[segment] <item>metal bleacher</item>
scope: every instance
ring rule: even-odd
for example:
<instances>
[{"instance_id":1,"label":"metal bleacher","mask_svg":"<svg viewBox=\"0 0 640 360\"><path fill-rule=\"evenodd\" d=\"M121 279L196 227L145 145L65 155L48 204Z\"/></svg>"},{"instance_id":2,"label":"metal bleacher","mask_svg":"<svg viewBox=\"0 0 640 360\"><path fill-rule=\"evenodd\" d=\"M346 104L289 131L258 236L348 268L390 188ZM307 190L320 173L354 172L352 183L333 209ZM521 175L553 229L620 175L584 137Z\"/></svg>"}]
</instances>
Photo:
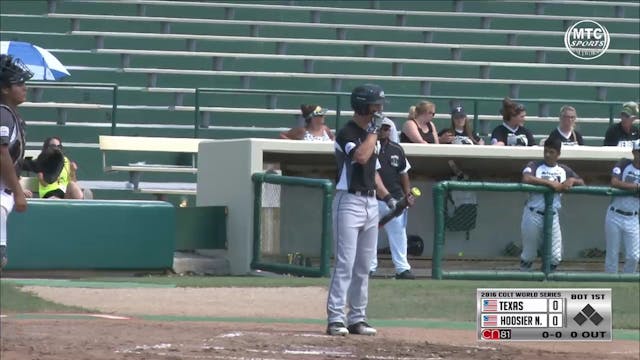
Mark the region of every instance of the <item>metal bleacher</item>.
<instances>
[{"instance_id":1,"label":"metal bleacher","mask_svg":"<svg viewBox=\"0 0 640 360\"><path fill-rule=\"evenodd\" d=\"M389 94L415 94L415 99L398 99L386 107L400 125L410 103L436 96L438 128L447 124L448 98L479 97L542 99L564 99L578 102L580 128L593 144L599 144L611 114L606 102L621 102L640 99L640 6L634 1L599 2L572 0L561 1L352 1L179 2L155 0L92 1L86 0L0 1L0 35L2 39L34 42L51 50L70 70L72 77L64 81L110 83L118 84L118 135L192 137L196 87L348 92L354 85L368 81L380 83ZM30 124L29 139L40 139L57 133L68 143L94 144L111 130L111 95L106 91L49 88L30 90L30 103L21 111ZM209 128L199 133L210 138L276 137L281 130L295 125L299 103L324 101L322 97L249 94L218 94L201 98L201 106L210 118ZM565 50L563 40L565 28L583 18L595 19L608 28L612 43L606 54L592 61L578 61ZM528 107L529 127L541 136L553 129L558 104L541 102ZM69 149L87 165L78 175L93 178L104 176L93 159L100 157L96 148L79 146ZM489 128L499 122L497 101L480 101L477 112ZM188 175L172 174L168 181L194 181ZM345 97L341 110L349 110ZM167 155L149 154L151 158Z\"/></svg>"}]
</instances>

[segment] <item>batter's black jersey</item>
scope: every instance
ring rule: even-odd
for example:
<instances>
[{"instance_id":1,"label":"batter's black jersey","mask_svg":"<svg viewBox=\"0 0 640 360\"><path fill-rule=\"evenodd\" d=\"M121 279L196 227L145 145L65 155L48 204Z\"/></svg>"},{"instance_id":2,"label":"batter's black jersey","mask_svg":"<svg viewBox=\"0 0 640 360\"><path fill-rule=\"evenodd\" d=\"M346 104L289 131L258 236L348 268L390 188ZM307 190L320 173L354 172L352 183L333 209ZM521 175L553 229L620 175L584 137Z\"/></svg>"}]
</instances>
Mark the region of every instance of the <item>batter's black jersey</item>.
<instances>
[{"instance_id":1,"label":"batter's black jersey","mask_svg":"<svg viewBox=\"0 0 640 360\"><path fill-rule=\"evenodd\" d=\"M549 134L548 138L553 139L557 138L561 141L563 146L568 145L572 146L573 145L584 145L584 141L582 135L578 131L574 130L572 132L568 137L561 133L557 127Z\"/></svg>"},{"instance_id":2,"label":"batter's black jersey","mask_svg":"<svg viewBox=\"0 0 640 360\"><path fill-rule=\"evenodd\" d=\"M521 126L516 129L512 129L503 123L494 129L491 136L492 144L494 144L497 142L502 142L508 146L535 146L535 140L531 131L526 128ZM513 143L509 141L509 134L514 134Z\"/></svg>"},{"instance_id":3,"label":"batter's black jersey","mask_svg":"<svg viewBox=\"0 0 640 360\"><path fill-rule=\"evenodd\" d=\"M364 165L358 163L352 158L355 151L365 140L369 133L353 121L349 121L343 128L338 131L334 144L337 166L336 190L362 191L375 190L375 174L379 166L377 154L377 148L374 153Z\"/></svg>"},{"instance_id":4,"label":"batter's black jersey","mask_svg":"<svg viewBox=\"0 0 640 360\"><path fill-rule=\"evenodd\" d=\"M631 133L626 133L622 127L620 122L609 127L605 135L604 146L614 146L631 147L633 146L632 141L639 139L640 135L636 127L632 127Z\"/></svg>"},{"instance_id":5,"label":"batter's black jersey","mask_svg":"<svg viewBox=\"0 0 640 360\"><path fill-rule=\"evenodd\" d=\"M388 141L386 142L381 142L379 154L380 169L378 171L386 188L396 200L404 197L400 181L400 175L408 172L410 165L401 146L394 142Z\"/></svg>"},{"instance_id":6,"label":"batter's black jersey","mask_svg":"<svg viewBox=\"0 0 640 360\"><path fill-rule=\"evenodd\" d=\"M17 171L19 172L18 166L21 162L24 155L25 141L25 125L21 118L12 110L6 105L2 104L0 107L0 145L8 145L9 152Z\"/></svg>"}]
</instances>

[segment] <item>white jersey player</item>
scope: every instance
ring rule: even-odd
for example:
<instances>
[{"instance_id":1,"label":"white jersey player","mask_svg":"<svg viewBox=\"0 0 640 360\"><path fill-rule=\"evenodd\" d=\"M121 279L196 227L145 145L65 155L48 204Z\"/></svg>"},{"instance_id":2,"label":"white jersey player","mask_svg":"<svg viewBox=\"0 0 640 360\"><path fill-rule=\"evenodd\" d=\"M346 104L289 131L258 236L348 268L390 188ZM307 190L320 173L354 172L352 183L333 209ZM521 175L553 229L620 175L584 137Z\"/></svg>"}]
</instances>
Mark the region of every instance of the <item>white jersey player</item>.
<instances>
[{"instance_id":1,"label":"white jersey player","mask_svg":"<svg viewBox=\"0 0 640 360\"><path fill-rule=\"evenodd\" d=\"M638 214L640 206L640 140L634 140L632 150L634 160L624 159L620 160L612 170L611 179L611 186L620 189L633 191L636 195L624 196L615 196L608 207L605 220L606 250L605 271L609 273L618 273L618 268L620 243L624 243L625 253L624 273L636 273L640 256L640 238Z\"/></svg>"},{"instance_id":2,"label":"white jersey player","mask_svg":"<svg viewBox=\"0 0 640 360\"><path fill-rule=\"evenodd\" d=\"M575 185L584 185L584 181L570 168L557 162L560 155L561 141L557 138L548 138L544 144L544 161L533 161L527 164L523 171L522 183L538 185L544 185L550 187L557 192L553 198L553 211L551 269L554 270L562 260L562 239L558 212L561 207L561 192L569 189ZM520 267L520 271L530 271L538 249L543 245L543 236L545 204L544 195L539 193L533 193L529 198L524 207L521 226L522 240L522 249Z\"/></svg>"}]
</instances>

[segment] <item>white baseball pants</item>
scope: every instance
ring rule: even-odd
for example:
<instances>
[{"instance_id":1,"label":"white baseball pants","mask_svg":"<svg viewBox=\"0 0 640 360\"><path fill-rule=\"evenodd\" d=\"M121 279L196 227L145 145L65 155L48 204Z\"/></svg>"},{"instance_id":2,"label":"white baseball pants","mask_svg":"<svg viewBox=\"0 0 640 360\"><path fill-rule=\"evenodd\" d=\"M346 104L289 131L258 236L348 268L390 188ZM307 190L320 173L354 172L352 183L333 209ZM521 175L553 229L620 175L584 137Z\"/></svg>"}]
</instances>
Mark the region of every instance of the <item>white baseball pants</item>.
<instances>
[{"instance_id":1,"label":"white baseball pants","mask_svg":"<svg viewBox=\"0 0 640 360\"><path fill-rule=\"evenodd\" d=\"M350 325L362 321L366 321L366 309L368 301L368 275L371 262L377 244L378 230L378 206L376 198L352 194L345 191L337 191L333 203L333 230L335 266L330 285L327 304L328 323L341 322ZM349 308L348 317L344 315L346 306Z\"/></svg>"},{"instance_id":2,"label":"white baseball pants","mask_svg":"<svg viewBox=\"0 0 640 360\"><path fill-rule=\"evenodd\" d=\"M640 245L639 220L637 215L628 216L617 213L608 208L605 220L606 252L605 263L605 272L610 273L618 273L620 242L624 243L625 251L625 261L623 271L625 273L635 273L638 267L638 263L640 259Z\"/></svg>"},{"instance_id":3,"label":"white baseball pants","mask_svg":"<svg viewBox=\"0 0 640 360\"><path fill-rule=\"evenodd\" d=\"M525 262L532 262L537 256L537 250L543 246L543 239L544 215L540 214L534 210L533 212L529 207L524 207L521 225L522 243L522 249L521 260ZM562 239L557 210L553 217L551 255L551 265L558 265L562 259Z\"/></svg>"},{"instance_id":4,"label":"white baseball pants","mask_svg":"<svg viewBox=\"0 0 640 360\"><path fill-rule=\"evenodd\" d=\"M4 190L0 188L0 245L6 246L7 242L7 219L12 210L14 206L14 199L12 195L7 194Z\"/></svg>"},{"instance_id":5,"label":"white baseball pants","mask_svg":"<svg viewBox=\"0 0 640 360\"><path fill-rule=\"evenodd\" d=\"M386 232L396 273L399 274L411 268L407 260L407 237L406 233L407 217L408 211L405 209L402 214L394 218L384 225L384 228ZM379 211L379 217L381 218L391 211L384 201L378 201ZM378 263L377 258L377 248L374 252L370 270L374 272L376 271Z\"/></svg>"}]
</instances>

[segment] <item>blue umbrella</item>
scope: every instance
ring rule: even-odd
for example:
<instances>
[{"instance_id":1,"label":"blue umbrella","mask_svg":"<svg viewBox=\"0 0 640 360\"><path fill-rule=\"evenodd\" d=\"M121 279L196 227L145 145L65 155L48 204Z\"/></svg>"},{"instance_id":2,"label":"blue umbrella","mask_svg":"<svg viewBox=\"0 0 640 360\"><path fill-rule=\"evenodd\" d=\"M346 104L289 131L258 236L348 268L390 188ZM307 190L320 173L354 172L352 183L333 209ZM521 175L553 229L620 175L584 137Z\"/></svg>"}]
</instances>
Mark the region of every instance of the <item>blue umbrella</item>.
<instances>
[{"instance_id":1,"label":"blue umbrella","mask_svg":"<svg viewBox=\"0 0 640 360\"><path fill-rule=\"evenodd\" d=\"M12 41L0 41L0 54L7 54L20 59L28 67L30 71L34 73L33 80L57 80L70 75L64 65L53 55L48 51L38 46L26 42Z\"/></svg>"}]
</instances>

